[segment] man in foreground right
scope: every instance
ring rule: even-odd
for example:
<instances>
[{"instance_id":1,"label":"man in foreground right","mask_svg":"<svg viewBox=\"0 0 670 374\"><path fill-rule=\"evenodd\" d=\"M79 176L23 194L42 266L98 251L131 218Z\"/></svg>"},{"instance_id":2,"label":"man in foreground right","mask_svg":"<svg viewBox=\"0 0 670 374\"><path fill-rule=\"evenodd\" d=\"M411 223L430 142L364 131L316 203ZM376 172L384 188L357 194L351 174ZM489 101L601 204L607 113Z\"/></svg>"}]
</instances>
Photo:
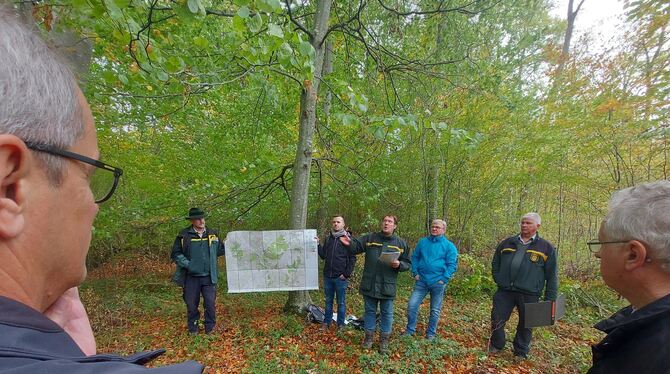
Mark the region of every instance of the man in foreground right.
<instances>
[{"instance_id":1,"label":"man in foreground right","mask_svg":"<svg viewBox=\"0 0 670 374\"><path fill-rule=\"evenodd\" d=\"M594 327L608 334L603 340L592 347L593 365L588 373L670 373L670 285L670 182L665 180L652 183L648 183L618 191L611 198L607 215L601 225L597 241L588 242L589 246L599 260L601 275L605 283L629 301L631 305L617 312L609 318L598 323Z\"/></svg>"}]
</instances>

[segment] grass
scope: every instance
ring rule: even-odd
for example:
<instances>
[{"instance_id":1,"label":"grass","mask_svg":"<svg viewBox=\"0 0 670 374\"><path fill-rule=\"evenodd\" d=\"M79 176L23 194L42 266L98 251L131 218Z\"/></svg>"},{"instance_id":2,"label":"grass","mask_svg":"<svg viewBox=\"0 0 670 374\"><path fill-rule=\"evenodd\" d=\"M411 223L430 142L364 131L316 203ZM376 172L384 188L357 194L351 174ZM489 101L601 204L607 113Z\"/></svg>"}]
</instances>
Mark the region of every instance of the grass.
<instances>
[{"instance_id":1,"label":"grass","mask_svg":"<svg viewBox=\"0 0 670 374\"><path fill-rule=\"evenodd\" d=\"M375 349L367 351L361 349L362 331L350 329L340 332L322 332L318 325L309 323L302 317L284 315L282 309L287 297L285 292L239 294L227 294L225 280L220 283L217 301L218 326L213 335L188 336L185 326L185 307L181 298L181 289L170 283L171 264L125 256L92 271L81 292L97 337L99 351L131 354L138 350L166 348L168 352L155 362L156 366L193 359L206 365L210 373L240 372L251 373L412 373L425 372L478 373L501 372L509 373L584 372L590 365L590 345L603 336L590 326L624 304L597 281L581 282L563 279L561 289L568 301L568 314L553 327L535 329L530 360L515 363L510 350L491 357L484 354L487 344L491 303L490 286L482 273L486 267L466 269L449 285L438 330L438 338L429 342L421 337L427 322L428 300L421 306L416 337L400 337L404 327L407 302L413 283L408 274L400 274L394 313L394 330L391 342L391 355L380 355ZM348 313L362 316L363 303L354 286L347 294ZM508 339L514 337L515 313L507 325ZM315 291L311 293L314 304L323 305L323 293Z\"/></svg>"}]
</instances>

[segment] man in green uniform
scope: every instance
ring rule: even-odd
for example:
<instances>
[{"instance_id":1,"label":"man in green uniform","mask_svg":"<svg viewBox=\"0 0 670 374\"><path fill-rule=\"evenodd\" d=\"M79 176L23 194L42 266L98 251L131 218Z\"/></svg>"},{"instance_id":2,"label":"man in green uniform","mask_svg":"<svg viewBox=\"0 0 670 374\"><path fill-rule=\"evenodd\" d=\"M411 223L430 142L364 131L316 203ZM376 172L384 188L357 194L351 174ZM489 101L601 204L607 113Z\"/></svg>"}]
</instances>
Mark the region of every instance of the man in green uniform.
<instances>
[{"instance_id":1,"label":"man in green uniform","mask_svg":"<svg viewBox=\"0 0 670 374\"><path fill-rule=\"evenodd\" d=\"M205 227L205 214L200 208L191 208L186 218L190 220L192 225L182 230L177 236L173 245L171 258L178 265L173 280L183 287L183 297L187 307L187 326L189 333L194 335L198 333L198 321L200 317L199 306L201 293L204 301L204 327L207 334L211 333L216 323L215 305L216 293L216 286L218 277L217 258L224 254L224 244L219 240L218 231Z\"/></svg>"},{"instance_id":2,"label":"man in green uniform","mask_svg":"<svg viewBox=\"0 0 670 374\"><path fill-rule=\"evenodd\" d=\"M362 346L366 349L372 348L374 332L376 328L376 313L379 306L381 316L380 327L380 352L387 354L393 320L393 310L396 291L397 276L399 272L410 270L411 263L406 242L394 234L397 227L397 220L395 216L390 215L383 218L380 232L370 233L356 239L351 240L345 236L340 237L340 241L351 249L352 253L357 254L365 252L365 260L363 273L360 283L359 291L364 298L365 308L364 322L365 336Z\"/></svg>"}]
</instances>

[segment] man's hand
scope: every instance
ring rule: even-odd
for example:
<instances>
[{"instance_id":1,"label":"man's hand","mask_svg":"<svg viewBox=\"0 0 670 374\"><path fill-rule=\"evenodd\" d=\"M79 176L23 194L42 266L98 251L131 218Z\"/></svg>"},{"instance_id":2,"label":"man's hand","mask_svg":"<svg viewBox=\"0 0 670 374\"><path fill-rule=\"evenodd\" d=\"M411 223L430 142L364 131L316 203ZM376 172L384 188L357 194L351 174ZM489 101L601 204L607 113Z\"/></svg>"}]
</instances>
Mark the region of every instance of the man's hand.
<instances>
[{"instance_id":1,"label":"man's hand","mask_svg":"<svg viewBox=\"0 0 670 374\"><path fill-rule=\"evenodd\" d=\"M414 277L416 281L419 281L420 280L420 276L418 275L417 275Z\"/></svg>"},{"instance_id":2,"label":"man's hand","mask_svg":"<svg viewBox=\"0 0 670 374\"><path fill-rule=\"evenodd\" d=\"M342 235L344 236L339 237L340 242L344 245L346 246L350 246L351 242L351 239L346 235Z\"/></svg>"},{"instance_id":3,"label":"man's hand","mask_svg":"<svg viewBox=\"0 0 670 374\"><path fill-rule=\"evenodd\" d=\"M44 313L46 317L50 319L63 328L68 335L75 341L84 354L88 356L96 354L96 345L91 326L85 309L79 297L78 291L78 287L73 287L61 295Z\"/></svg>"},{"instance_id":4,"label":"man's hand","mask_svg":"<svg viewBox=\"0 0 670 374\"><path fill-rule=\"evenodd\" d=\"M341 274L339 278L342 280L346 280L346 278L342 273L342 276Z\"/></svg>"},{"instance_id":5,"label":"man's hand","mask_svg":"<svg viewBox=\"0 0 670 374\"><path fill-rule=\"evenodd\" d=\"M397 260L393 260L390 264L392 268L396 269L400 266L400 262Z\"/></svg>"}]
</instances>

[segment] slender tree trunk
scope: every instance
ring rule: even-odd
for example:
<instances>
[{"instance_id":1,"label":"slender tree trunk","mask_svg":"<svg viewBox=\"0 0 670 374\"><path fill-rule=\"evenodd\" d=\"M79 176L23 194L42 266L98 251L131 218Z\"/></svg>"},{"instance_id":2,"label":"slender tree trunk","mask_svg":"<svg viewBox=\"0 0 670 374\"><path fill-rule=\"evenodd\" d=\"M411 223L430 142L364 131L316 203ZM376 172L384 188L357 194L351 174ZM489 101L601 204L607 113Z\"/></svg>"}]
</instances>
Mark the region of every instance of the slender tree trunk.
<instances>
[{"instance_id":1,"label":"slender tree trunk","mask_svg":"<svg viewBox=\"0 0 670 374\"><path fill-rule=\"evenodd\" d=\"M316 118L317 95L323 69L326 46L323 42L326 35L332 0L318 0L315 16L312 45L315 51L314 71L313 80L304 82L300 100L300 114L299 137L293 169L293 183L291 193L290 220L289 225L290 229L302 229L306 228L310 174L311 169L313 146L313 140ZM308 291L290 291L284 308L285 312L298 314L303 313L305 305L312 302Z\"/></svg>"},{"instance_id":2,"label":"slender tree trunk","mask_svg":"<svg viewBox=\"0 0 670 374\"><path fill-rule=\"evenodd\" d=\"M324 182L322 169L325 165L321 164L319 165L319 197L316 221L319 232L328 227L328 219L327 208L323 198ZM324 58L322 76L324 77L332 72L333 53L332 48L332 42L328 40L324 43L326 48ZM323 109L322 120L321 122L317 121L317 126L322 122L325 126L329 126L330 112L332 97L332 92L328 90L323 101Z\"/></svg>"}]
</instances>

